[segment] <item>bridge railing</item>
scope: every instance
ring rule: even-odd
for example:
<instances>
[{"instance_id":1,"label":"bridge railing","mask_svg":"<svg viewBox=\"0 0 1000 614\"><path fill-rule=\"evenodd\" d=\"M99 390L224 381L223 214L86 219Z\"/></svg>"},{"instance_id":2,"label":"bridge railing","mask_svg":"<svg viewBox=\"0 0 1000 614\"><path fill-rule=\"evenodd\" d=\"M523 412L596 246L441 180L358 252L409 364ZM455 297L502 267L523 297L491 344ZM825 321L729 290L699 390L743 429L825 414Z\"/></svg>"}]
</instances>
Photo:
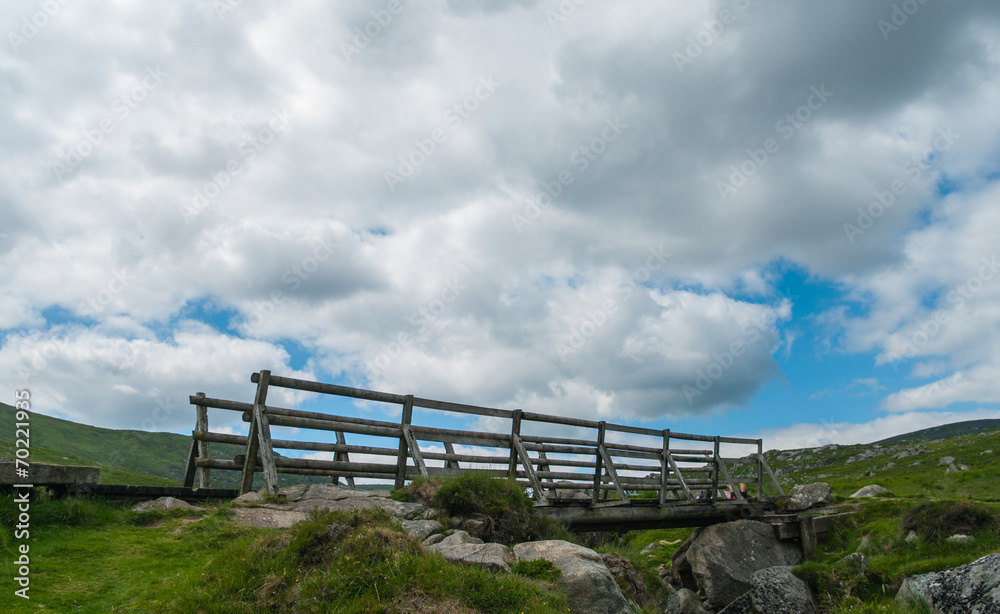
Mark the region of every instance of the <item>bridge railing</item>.
<instances>
[{"instance_id":1,"label":"bridge railing","mask_svg":"<svg viewBox=\"0 0 1000 614\"><path fill-rule=\"evenodd\" d=\"M211 470L241 471L240 493L251 490L256 472L262 472L268 492L277 492L277 473L332 477L334 484L342 477L352 485L357 477L393 482L397 488L418 477L448 477L473 471L514 478L525 485L538 503L588 499L593 504L639 497L667 502L719 498L731 489L735 499L743 500L739 483L750 484L746 493L766 498L765 486L773 487L776 495L785 495L764 459L762 440L690 434L535 413L454 403L271 375L266 369L250 377L258 386L253 404L207 397L203 392L190 397L198 417L183 482L193 487L196 473L200 473L199 487L211 487ZM375 420L290 409L266 404L271 386L402 406L400 421ZM414 424L414 408L482 418L490 430L476 431L439 428ZM245 436L209 431L208 408L241 412L250 429ZM335 432L336 443L271 438L271 426ZM208 456L211 442L244 446L244 452L231 460L212 459ZM332 453L332 460L293 458L275 455L275 449ZM723 456L738 451L740 456Z\"/></svg>"}]
</instances>

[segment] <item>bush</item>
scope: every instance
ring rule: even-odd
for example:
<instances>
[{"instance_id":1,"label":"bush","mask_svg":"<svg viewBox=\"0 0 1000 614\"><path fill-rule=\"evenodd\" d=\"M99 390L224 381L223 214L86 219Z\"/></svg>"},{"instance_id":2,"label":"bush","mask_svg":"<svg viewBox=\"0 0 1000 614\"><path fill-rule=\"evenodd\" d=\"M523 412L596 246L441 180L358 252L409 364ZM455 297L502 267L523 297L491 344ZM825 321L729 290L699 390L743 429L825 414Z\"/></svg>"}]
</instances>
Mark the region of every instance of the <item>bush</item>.
<instances>
[{"instance_id":1,"label":"bush","mask_svg":"<svg viewBox=\"0 0 1000 614\"><path fill-rule=\"evenodd\" d=\"M983 506L975 503L952 501L938 501L919 504L903 515L901 524L903 531L914 531L929 543L938 544L946 537L955 534L975 535L985 529L996 525L997 521L993 514Z\"/></svg>"}]
</instances>

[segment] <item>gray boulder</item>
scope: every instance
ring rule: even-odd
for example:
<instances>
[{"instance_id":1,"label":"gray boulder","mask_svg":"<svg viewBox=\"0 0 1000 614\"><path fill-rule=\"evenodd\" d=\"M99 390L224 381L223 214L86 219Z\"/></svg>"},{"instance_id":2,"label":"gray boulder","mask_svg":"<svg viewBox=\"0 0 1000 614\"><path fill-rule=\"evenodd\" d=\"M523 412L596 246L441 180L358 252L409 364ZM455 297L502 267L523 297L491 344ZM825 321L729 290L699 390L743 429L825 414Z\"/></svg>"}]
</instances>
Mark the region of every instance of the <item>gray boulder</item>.
<instances>
[{"instance_id":1,"label":"gray boulder","mask_svg":"<svg viewBox=\"0 0 1000 614\"><path fill-rule=\"evenodd\" d=\"M1000 554L992 554L973 562L942 572L911 577L906 579L897 594L895 602L899 605L916 602L926 604L932 614L995 614L1000 612Z\"/></svg>"},{"instance_id":2,"label":"gray boulder","mask_svg":"<svg viewBox=\"0 0 1000 614\"><path fill-rule=\"evenodd\" d=\"M789 494L786 509L792 511L798 511L805 510L818 505L828 504L834 502L834 496L832 490L828 484L819 482L814 484L804 485L797 485L793 487Z\"/></svg>"},{"instance_id":3,"label":"gray boulder","mask_svg":"<svg viewBox=\"0 0 1000 614\"><path fill-rule=\"evenodd\" d=\"M471 536L464 531L456 531L456 532L437 543L426 547L427 551L439 554L448 561L469 565L481 566L491 570L510 574L510 564L514 562L514 556L505 545L493 543L485 543L481 540Z\"/></svg>"},{"instance_id":4,"label":"gray boulder","mask_svg":"<svg viewBox=\"0 0 1000 614\"><path fill-rule=\"evenodd\" d=\"M442 525L434 520L397 520L404 531L416 540L422 541L442 529Z\"/></svg>"},{"instance_id":5,"label":"gray boulder","mask_svg":"<svg viewBox=\"0 0 1000 614\"><path fill-rule=\"evenodd\" d=\"M711 606L717 609L722 608L752 588L751 577L756 571L777 566L793 566L802 561L801 549L796 545L779 542L771 525L751 520L741 520L708 527L696 533L674 554L671 573L675 585L693 590L705 595Z\"/></svg>"},{"instance_id":6,"label":"gray boulder","mask_svg":"<svg viewBox=\"0 0 1000 614\"><path fill-rule=\"evenodd\" d=\"M560 569L562 582L572 611L582 614L632 614L632 610L618 585L599 554L590 549L560 540L549 540L514 545L514 554L518 560L532 560L545 559L550 561Z\"/></svg>"},{"instance_id":7,"label":"gray boulder","mask_svg":"<svg viewBox=\"0 0 1000 614\"><path fill-rule=\"evenodd\" d=\"M950 456L946 456L939 459L939 465L943 466L947 466L952 464L956 461L955 457Z\"/></svg>"},{"instance_id":8,"label":"gray boulder","mask_svg":"<svg viewBox=\"0 0 1000 614\"><path fill-rule=\"evenodd\" d=\"M850 496L850 498L871 498L889 492L888 489L876 484L871 484L860 489Z\"/></svg>"},{"instance_id":9,"label":"gray boulder","mask_svg":"<svg viewBox=\"0 0 1000 614\"><path fill-rule=\"evenodd\" d=\"M154 500L141 502L132 508L133 511L163 511L175 509L182 509L196 511L203 511L204 508L191 505L182 500L171 497L161 497Z\"/></svg>"},{"instance_id":10,"label":"gray boulder","mask_svg":"<svg viewBox=\"0 0 1000 614\"><path fill-rule=\"evenodd\" d=\"M711 612L703 607L702 603L695 592L685 588L683 588L672 594L668 599L666 606L665 614L711 614Z\"/></svg>"},{"instance_id":11,"label":"gray boulder","mask_svg":"<svg viewBox=\"0 0 1000 614\"><path fill-rule=\"evenodd\" d=\"M755 572L751 578L751 588L718 613L721 614L816 614L809 589L803 581L793 575L789 567L772 567Z\"/></svg>"},{"instance_id":12,"label":"gray boulder","mask_svg":"<svg viewBox=\"0 0 1000 614\"><path fill-rule=\"evenodd\" d=\"M233 508L233 521L244 525L265 528L287 529L296 523L306 520L308 514L291 510L278 510L259 507L255 508Z\"/></svg>"}]
</instances>

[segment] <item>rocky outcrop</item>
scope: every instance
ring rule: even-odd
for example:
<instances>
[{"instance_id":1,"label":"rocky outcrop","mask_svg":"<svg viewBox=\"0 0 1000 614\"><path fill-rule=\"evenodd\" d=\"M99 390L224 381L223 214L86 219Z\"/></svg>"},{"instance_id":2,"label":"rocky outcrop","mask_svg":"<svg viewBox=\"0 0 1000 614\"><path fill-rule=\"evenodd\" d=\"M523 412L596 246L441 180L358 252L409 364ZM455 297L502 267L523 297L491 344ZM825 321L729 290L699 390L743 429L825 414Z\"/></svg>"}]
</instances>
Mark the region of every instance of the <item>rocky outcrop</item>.
<instances>
[{"instance_id":1,"label":"rocky outcrop","mask_svg":"<svg viewBox=\"0 0 1000 614\"><path fill-rule=\"evenodd\" d=\"M672 577L675 585L702 593L715 609L722 608L752 588L751 577L756 572L770 567L797 565L802 559L801 551L796 545L779 542L771 525L751 520L742 520L708 527L696 532L674 555L672 565Z\"/></svg>"},{"instance_id":2,"label":"rocky outcrop","mask_svg":"<svg viewBox=\"0 0 1000 614\"><path fill-rule=\"evenodd\" d=\"M418 519L414 520L404 520L398 521L405 532L418 541L423 541L429 537L442 529L442 525L438 522L434 520L427 520Z\"/></svg>"},{"instance_id":3,"label":"rocky outcrop","mask_svg":"<svg viewBox=\"0 0 1000 614\"><path fill-rule=\"evenodd\" d=\"M750 589L718 613L721 614L812 614L816 612L809 589L803 581L793 575L789 567L772 567L755 572L750 579Z\"/></svg>"},{"instance_id":4,"label":"rocky outcrop","mask_svg":"<svg viewBox=\"0 0 1000 614\"><path fill-rule=\"evenodd\" d=\"M510 573L510 564L514 562L514 556L505 545L493 543L484 543L481 539L470 536L466 531L457 531L437 543L426 547L427 551L439 554L447 560L461 564L481 566L496 572Z\"/></svg>"},{"instance_id":5,"label":"rocky outcrop","mask_svg":"<svg viewBox=\"0 0 1000 614\"><path fill-rule=\"evenodd\" d=\"M850 498L868 498L875 497L888 492L888 489L876 484L871 484L860 489L851 495Z\"/></svg>"},{"instance_id":6,"label":"rocky outcrop","mask_svg":"<svg viewBox=\"0 0 1000 614\"><path fill-rule=\"evenodd\" d=\"M669 597L666 605L665 614L711 614L710 610L705 609L701 601L696 593L686 588L682 588Z\"/></svg>"},{"instance_id":7,"label":"rocky outcrop","mask_svg":"<svg viewBox=\"0 0 1000 614\"><path fill-rule=\"evenodd\" d=\"M897 604L902 605L908 602L924 602L932 614L948 614L961 612L965 614L994 614L1000 611L1000 554L993 554L962 566L941 572L910 577L905 580L896 597Z\"/></svg>"},{"instance_id":8,"label":"rocky outcrop","mask_svg":"<svg viewBox=\"0 0 1000 614\"><path fill-rule=\"evenodd\" d=\"M236 506L268 509L278 512L294 512L305 513L315 509L330 511L348 511L366 509L382 509L398 519L413 519L426 511L420 504L396 501L389 497L389 491L375 490L359 490L344 486L324 484L312 485L304 484L282 488L277 497L269 497L262 491L246 493L233 501Z\"/></svg>"},{"instance_id":9,"label":"rocky outcrop","mask_svg":"<svg viewBox=\"0 0 1000 614\"><path fill-rule=\"evenodd\" d=\"M834 496L832 490L828 484L820 482L807 485L797 485L793 487L788 496L788 500L786 504L786 509L790 511L799 511L808 509L815 506L828 504L834 502Z\"/></svg>"},{"instance_id":10,"label":"rocky outcrop","mask_svg":"<svg viewBox=\"0 0 1000 614\"><path fill-rule=\"evenodd\" d=\"M601 556L592 550L560 540L521 543L514 546L514 554L518 560L532 560L545 559L550 561L560 569L562 582L569 600L570 609L581 614L632 614L632 610L612 575L603 561Z\"/></svg>"}]
</instances>

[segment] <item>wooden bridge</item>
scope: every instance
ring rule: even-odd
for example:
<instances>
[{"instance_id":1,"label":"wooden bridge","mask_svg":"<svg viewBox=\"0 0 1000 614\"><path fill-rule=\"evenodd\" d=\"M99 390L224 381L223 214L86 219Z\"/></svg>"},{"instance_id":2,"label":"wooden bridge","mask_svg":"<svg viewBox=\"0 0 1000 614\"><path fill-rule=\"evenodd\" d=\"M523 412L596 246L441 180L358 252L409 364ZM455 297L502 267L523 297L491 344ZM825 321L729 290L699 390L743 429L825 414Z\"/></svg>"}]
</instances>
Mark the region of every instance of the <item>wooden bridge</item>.
<instances>
[{"instance_id":1,"label":"wooden bridge","mask_svg":"<svg viewBox=\"0 0 1000 614\"><path fill-rule=\"evenodd\" d=\"M262 472L268 493L278 492L277 473L331 477L332 483L367 478L392 482L397 488L418 477L443 477L475 472L515 479L524 485L544 513L573 526L601 529L613 526L694 526L743 517L757 517L774 507L770 498L785 495L764 458L762 440L698 435L527 412L440 401L276 376L265 370L250 376L257 387L253 403L211 398L200 392L189 399L196 408L197 420L185 473L185 486L194 487L197 472L199 488L211 488L211 470L241 471L240 494L251 490L256 472ZM401 406L401 418L397 423L283 408L266 404L272 386ZM438 413L478 417L482 430L456 430L417 425L414 408ZM208 408L241 412L250 429L246 436L211 432L208 426ZM272 426L335 432L336 443L272 439ZM209 458L210 443L243 445L245 452L228 461ZM332 460L291 458L274 454L276 449L332 453ZM740 483L747 484L747 497L740 493Z\"/></svg>"}]
</instances>

